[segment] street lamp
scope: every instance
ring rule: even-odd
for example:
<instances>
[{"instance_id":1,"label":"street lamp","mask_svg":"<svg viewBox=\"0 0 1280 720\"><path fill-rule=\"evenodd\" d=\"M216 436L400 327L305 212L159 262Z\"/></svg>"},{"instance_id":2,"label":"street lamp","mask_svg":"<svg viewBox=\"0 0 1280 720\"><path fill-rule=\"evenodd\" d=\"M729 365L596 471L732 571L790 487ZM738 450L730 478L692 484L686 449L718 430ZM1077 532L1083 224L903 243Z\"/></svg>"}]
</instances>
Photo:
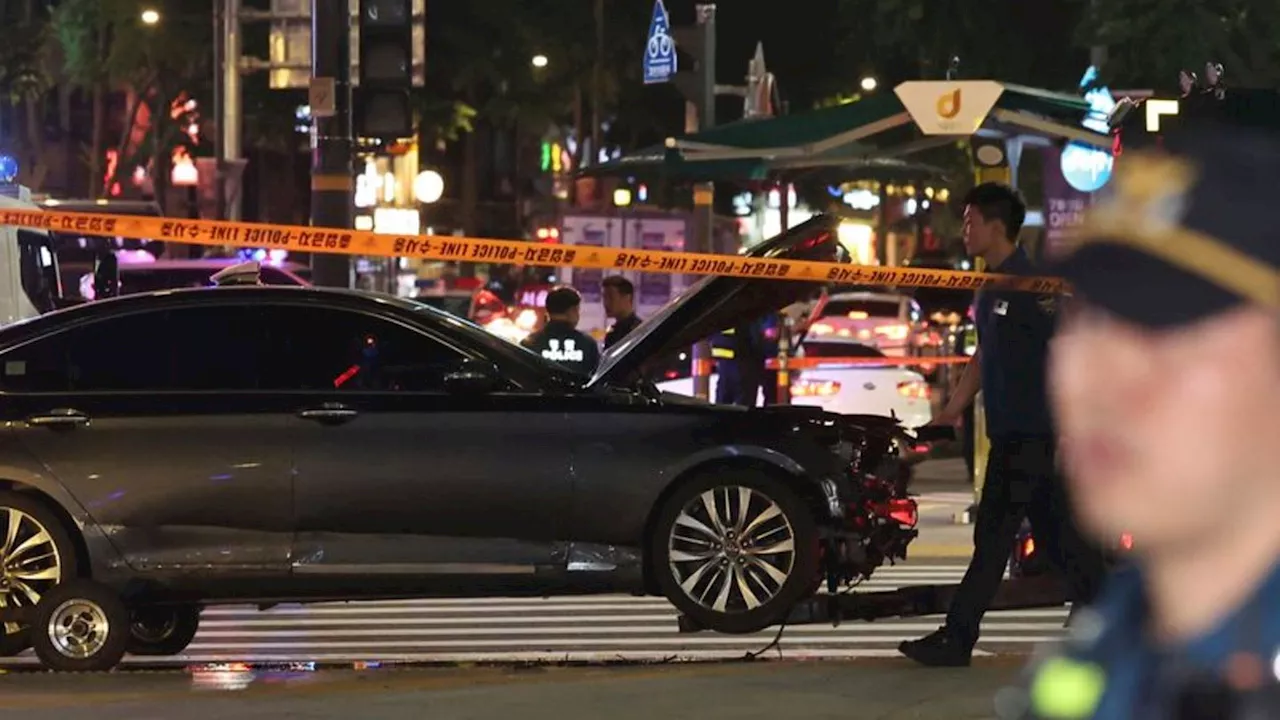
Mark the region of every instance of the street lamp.
<instances>
[{"instance_id":1,"label":"street lamp","mask_svg":"<svg viewBox=\"0 0 1280 720\"><path fill-rule=\"evenodd\" d=\"M140 18L143 23L147 25L156 25L160 20L160 16L159 12L153 9L146 9L141 12Z\"/></svg>"},{"instance_id":2,"label":"street lamp","mask_svg":"<svg viewBox=\"0 0 1280 720\"><path fill-rule=\"evenodd\" d=\"M871 76L866 76L861 79L860 84L861 89L866 92L874 91L878 85L876 78Z\"/></svg>"},{"instance_id":3,"label":"street lamp","mask_svg":"<svg viewBox=\"0 0 1280 720\"><path fill-rule=\"evenodd\" d=\"M548 57L542 54L539 54L532 57L531 64L536 68L546 68L549 62Z\"/></svg>"}]
</instances>

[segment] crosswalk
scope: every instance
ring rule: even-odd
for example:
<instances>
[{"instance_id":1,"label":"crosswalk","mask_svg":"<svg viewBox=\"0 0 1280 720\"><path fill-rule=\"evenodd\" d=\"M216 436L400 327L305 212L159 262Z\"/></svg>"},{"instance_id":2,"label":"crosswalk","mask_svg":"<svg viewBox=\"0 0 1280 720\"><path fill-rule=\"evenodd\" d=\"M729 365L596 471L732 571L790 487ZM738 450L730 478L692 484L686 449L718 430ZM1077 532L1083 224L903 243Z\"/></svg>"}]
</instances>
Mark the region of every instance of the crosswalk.
<instances>
[{"instance_id":1,"label":"crosswalk","mask_svg":"<svg viewBox=\"0 0 1280 720\"><path fill-rule=\"evenodd\" d=\"M200 633L180 658L128 658L125 664L244 662L532 662L629 660L638 661L730 659L761 650L775 638L776 629L752 635L681 634L676 631L676 612L663 598L614 595L542 599L495 598L400 601L279 606L261 613L252 607L214 607L204 611ZM788 627L768 655L795 659L879 657L895 656L898 642L932 632L941 618L910 618L844 624L839 627L809 625ZM978 650L984 654L1026 653L1037 643L1059 638L1066 615L1065 608L989 613ZM909 585L958 582L965 568L959 565L907 565L883 568L861 590L886 590ZM34 664L29 652L20 657L0 660L0 667Z\"/></svg>"}]
</instances>

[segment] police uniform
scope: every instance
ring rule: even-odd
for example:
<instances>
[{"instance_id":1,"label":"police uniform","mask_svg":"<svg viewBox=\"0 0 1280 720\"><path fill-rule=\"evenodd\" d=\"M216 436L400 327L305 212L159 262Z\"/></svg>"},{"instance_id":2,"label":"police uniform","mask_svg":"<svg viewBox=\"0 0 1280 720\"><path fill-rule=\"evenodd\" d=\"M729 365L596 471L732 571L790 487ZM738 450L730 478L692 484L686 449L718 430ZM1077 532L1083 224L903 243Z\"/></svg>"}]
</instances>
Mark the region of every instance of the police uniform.
<instances>
[{"instance_id":1,"label":"police uniform","mask_svg":"<svg viewBox=\"0 0 1280 720\"><path fill-rule=\"evenodd\" d=\"M641 320L633 313L626 317L617 319L606 333L604 340L604 349L607 350L620 341L641 324Z\"/></svg>"},{"instance_id":2,"label":"police uniform","mask_svg":"<svg viewBox=\"0 0 1280 720\"><path fill-rule=\"evenodd\" d=\"M1093 304L1130 323L1152 329L1184 327L1245 302L1280 312L1280 244L1275 235L1274 209L1269 197L1280 184L1280 139L1239 128L1199 124L1165 137L1166 152L1158 155L1126 154L1117 161L1110 201L1095 207L1080 236L1083 241L1053 269ZM1157 644L1145 633L1149 615L1140 556L1114 576L1094 606L1077 618L1067 640L1041 654L1029 667L1020 685L1001 692L996 703L1001 718L1110 719L1126 718L1280 718L1280 560L1241 606L1230 608L1217 628L1176 646Z\"/></svg>"},{"instance_id":3,"label":"police uniform","mask_svg":"<svg viewBox=\"0 0 1280 720\"><path fill-rule=\"evenodd\" d=\"M551 360L586 375L593 373L599 364L600 352L595 340L566 321L553 319L548 321L544 327L526 338L522 344L546 359Z\"/></svg>"},{"instance_id":4,"label":"police uniform","mask_svg":"<svg viewBox=\"0 0 1280 720\"><path fill-rule=\"evenodd\" d=\"M1029 518L1038 542L1067 581L1069 597L1076 604L1086 604L1096 596L1106 575L1106 561L1101 551L1087 543L1074 525L1064 486L1057 473L1055 432L1050 415L1046 379L1048 345L1055 328L1056 300L1050 295L996 289L979 292L974 308L981 356L980 371L989 446L985 479L974 522L974 550L972 560L949 608L945 626L932 635L900 645L903 654L927 665L967 665L979 636L981 620L998 591L1022 521ZM1020 246L992 272L1007 275L1041 275Z\"/></svg>"}]
</instances>

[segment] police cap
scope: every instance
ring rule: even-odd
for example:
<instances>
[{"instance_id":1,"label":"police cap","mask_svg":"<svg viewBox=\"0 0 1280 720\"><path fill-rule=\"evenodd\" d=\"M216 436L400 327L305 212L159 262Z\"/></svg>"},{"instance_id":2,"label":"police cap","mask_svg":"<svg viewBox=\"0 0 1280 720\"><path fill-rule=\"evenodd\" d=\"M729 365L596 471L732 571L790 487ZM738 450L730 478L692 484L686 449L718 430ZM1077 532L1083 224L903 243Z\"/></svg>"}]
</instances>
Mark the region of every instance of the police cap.
<instances>
[{"instance_id":1,"label":"police cap","mask_svg":"<svg viewBox=\"0 0 1280 720\"><path fill-rule=\"evenodd\" d=\"M1057 263L1054 272L1070 282L1076 294L1128 321L1151 328L1175 328L1247 303L1280 311L1280 235L1276 231L1275 192L1280 186L1280 137L1271 131L1207 121L1185 125L1165 138L1163 149L1126 153L1117 159L1111 192L1091 210L1074 246Z\"/></svg>"}]
</instances>

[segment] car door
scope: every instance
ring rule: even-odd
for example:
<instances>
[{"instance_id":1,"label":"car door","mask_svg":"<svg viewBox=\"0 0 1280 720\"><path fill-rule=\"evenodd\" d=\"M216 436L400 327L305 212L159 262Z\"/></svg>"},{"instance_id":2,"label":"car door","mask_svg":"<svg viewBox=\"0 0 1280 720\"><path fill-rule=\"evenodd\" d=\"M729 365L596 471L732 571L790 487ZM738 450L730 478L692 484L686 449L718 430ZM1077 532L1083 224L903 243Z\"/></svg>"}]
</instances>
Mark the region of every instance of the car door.
<instances>
[{"instance_id":1,"label":"car door","mask_svg":"<svg viewBox=\"0 0 1280 720\"><path fill-rule=\"evenodd\" d=\"M431 577L467 575L526 575L563 561L559 539L571 490L564 412L548 408L539 396L517 392L465 396L444 392L444 375L478 353L425 326L347 308L285 305L273 308L272 330L281 364L278 385L297 394L297 415L292 421L297 527L294 568L295 574L412 577L412 582L429 582Z\"/></svg>"},{"instance_id":2,"label":"car door","mask_svg":"<svg viewBox=\"0 0 1280 720\"><path fill-rule=\"evenodd\" d=\"M287 570L292 518L288 447L279 444L279 435L290 418L257 388L258 363L265 346L252 307L216 306L175 307L122 314L74 326L9 350L0 358L6 415L19 440L53 477L69 490L135 571L168 571L189 568L257 571Z\"/></svg>"}]
</instances>

